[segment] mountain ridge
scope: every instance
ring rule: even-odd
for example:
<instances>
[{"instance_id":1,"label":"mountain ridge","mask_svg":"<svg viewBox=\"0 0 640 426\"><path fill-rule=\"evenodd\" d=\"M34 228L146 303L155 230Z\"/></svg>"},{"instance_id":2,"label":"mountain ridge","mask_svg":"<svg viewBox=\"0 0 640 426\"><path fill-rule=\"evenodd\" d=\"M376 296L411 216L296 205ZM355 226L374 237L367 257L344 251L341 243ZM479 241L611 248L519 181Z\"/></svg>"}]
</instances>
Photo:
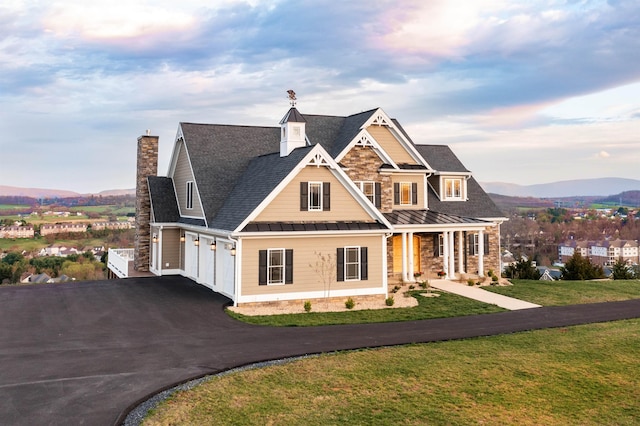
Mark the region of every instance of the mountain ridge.
<instances>
[{"instance_id":1,"label":"mountain ridge","mask_svg":"<svg viewBox=\"0 0 640 426\"><path fill-rule=\"evenodd\" d=\"M503 182L480 182L481 187L487 192L501 195L523 197L551 198L556 197L589 196L607 196L627 191L640 190L640 180L634 179L608 177L610 178L600 178L568 180L539 184L527 185L521 185Z\"/></svg>"},{"instance_id":2,"label":"mountain ridge","mask_svg":"<svg viewBox=\"0 0 640 426\"><path fill-rule=\"evenodd\" d=\"M93 193L82 193L66 190L43 188L28 188L0 185L0 196L21 196L35 198L62 198L73 197L92 196L90 195L99 196L131 195L135 195L135 189L111 189Z\"/></svg>"}]
</instances>

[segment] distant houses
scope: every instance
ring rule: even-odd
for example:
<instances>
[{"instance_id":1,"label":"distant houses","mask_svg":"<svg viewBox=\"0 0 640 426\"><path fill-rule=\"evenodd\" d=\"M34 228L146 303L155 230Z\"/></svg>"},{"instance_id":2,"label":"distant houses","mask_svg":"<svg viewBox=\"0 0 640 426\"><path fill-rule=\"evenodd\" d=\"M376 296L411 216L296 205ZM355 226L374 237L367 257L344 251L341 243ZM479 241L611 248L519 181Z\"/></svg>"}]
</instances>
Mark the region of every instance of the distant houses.
<instances>
[{"instance_id":1,"label":"distant houses","mask_svg":"<svg viewBox=\"0 0 640 426\"><path fill-rule=\"evenodd\" d=\"M34 227L31 225L15 225L9 226L0 227L0 238L8 238L12 239L19 238L34 238Z\"/></svg>"},{"instance_id":2,"label":"distant houses","mask_svg":"<svg viewBox=\"0 0 640 426\"><path fill-rule=\"evenodd\" d=\"M577 240L570 240L563 243L558 246L558 254L560 262L565 263L577 252L583 257L589 258L592 264L602 266L613 265L620 259L629 264L640 264L640 250L638 241L617 239L615 240L601 240L597 241Z\"/></svg>"},{"instance_id":3,"label":"distant houses","mask_svg":"<svg viewBox=\"0 0 640 426\"><path fill-rule=\"evenodd\" d=\"M45 236L54 234L67 233L83 233L87 231L87 224L78 222L69 222L65 223L47 224L42 224L40 228L40 235Z\"/></svg>"}]
</instances>

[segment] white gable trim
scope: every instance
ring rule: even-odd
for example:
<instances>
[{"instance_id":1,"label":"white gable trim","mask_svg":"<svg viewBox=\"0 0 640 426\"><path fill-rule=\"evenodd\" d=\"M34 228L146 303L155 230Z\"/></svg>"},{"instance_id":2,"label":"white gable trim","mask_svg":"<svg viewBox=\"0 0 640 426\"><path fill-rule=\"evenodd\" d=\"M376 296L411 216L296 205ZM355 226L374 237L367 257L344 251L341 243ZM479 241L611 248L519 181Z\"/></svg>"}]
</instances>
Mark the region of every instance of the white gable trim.
<instances>
[{"instance_id":1,"label":"white gable trim","mask_svg":"<svg viewBox=\"0 0 640 426\"><path fill-rule=\"evenodd\" d=\"M310 151L298 164L271 192L236 228L233 233L240 232L249 223L259 216L262 212L290 183L300 172L303 169L308 166L327 167L338 180L373 219L379 221L389 228L392 228L391 224L385 218L356 186L335 161L320 144L316 144Z\"/></svg>"},{"instance_id":2,"label":"white gable trim","mask_svg":"<svg viewBox=\"0 0 640 426\"><path fill-rule=\"evenodd\" d=\"M181 126L179 126L178 133L171 158L168 176L172 179L173 186L180 217L202 219L205 221L205 226L208 226L205 210L198 188L198 183L194 173L189 153L182 132ZM194 187L203 215L201 216L192 216L183 214L180 202L177 198L177 194L176 183L174 177L178 156L180 152L180 147L183 147L186 155L189 166L190 172L193 177Z\"/></svg>"},{"instance_id":3,"label":"white gable trim","mask_svg":"<svg viewBox=\"0 0 640 426\"><path fill-rule=\"evenodd\" d=\"M413 145L397 127L391 118L379 107L363 125L360 129L364 129L370 125L387 126L393 135L416 161L417 163L426 167L428 172L432 172L433 169L414 147ZM342 152L340 157L347 153Z\"/></svg>"}]
</instances>

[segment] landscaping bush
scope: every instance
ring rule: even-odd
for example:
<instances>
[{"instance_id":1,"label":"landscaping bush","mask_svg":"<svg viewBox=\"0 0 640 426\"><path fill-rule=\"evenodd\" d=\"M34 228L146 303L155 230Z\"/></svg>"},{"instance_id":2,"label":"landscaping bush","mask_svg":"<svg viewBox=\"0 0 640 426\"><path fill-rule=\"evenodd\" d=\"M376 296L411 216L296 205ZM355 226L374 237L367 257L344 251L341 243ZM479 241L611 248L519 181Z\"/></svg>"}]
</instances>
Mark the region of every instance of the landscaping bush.
<instances>
[{"instance_id":1,"label":"landscaping bush","mask_svg":"<svg viewBox=\"0 0 640 426\"><path fill-rule=\"evenodd\" d=\"M354 300L350 297L350 299L349 297L345 303L345 307L350 310L354 308L355 304Z\"/></svg>"},{"instance_id":2,"label":"landscaping bush","mask_svg":"<svg viewBox=\"0 0 640 426\"><path fill-rule=\"evenodd\" d=\"M394 304L394 299L393 297L389 297L385 299L385 304L388 306L393 306Z\"/></svg>"},{"instance_id":3,"label":"landscaping bush","mask_svg":"<svg viewBox=\"0 0 640 426\"><path fill-rule=\"evenodd\" d=\"M310 301L305 301L304 304L304 308L305 312L310 312L312 307Z\"/></svg>"}]
</instances>

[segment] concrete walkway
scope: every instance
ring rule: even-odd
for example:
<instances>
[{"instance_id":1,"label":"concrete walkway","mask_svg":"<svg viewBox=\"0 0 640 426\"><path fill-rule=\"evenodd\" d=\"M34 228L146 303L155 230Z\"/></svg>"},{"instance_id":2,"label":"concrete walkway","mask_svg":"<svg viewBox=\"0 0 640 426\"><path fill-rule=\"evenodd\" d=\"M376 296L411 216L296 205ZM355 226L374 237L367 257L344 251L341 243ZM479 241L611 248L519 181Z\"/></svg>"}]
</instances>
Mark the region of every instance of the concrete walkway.
<instances>
[{"instance_id":1,"label":"concrete walkway","mask_svg":"<svg viewBox=\"0 0 640 426\"><path fill-rule=\"evenodd\" d=\"M470 286L460 283L453 282L448 280L432 280L429 284L434 288L489 304L493 304L508 310L516 310L542 307L539 305L513 298L484 290L478 287Z\"/></svg>"}]
</instances>

